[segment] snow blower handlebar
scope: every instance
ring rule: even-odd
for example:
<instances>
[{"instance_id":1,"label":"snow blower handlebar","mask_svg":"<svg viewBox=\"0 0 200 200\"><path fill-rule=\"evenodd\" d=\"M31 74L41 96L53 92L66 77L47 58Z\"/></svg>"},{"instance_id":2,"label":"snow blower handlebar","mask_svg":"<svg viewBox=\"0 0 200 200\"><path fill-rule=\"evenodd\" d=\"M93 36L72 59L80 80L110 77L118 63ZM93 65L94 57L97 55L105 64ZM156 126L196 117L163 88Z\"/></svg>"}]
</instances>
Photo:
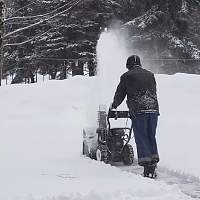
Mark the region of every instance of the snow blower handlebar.
<instances>
[{"instance_id":1,"label":"snow blower handlebar","mask_svg":"<svg viewBox=\"0 0 200 200\"><path fill-rule=\"evenodd\" d=\"M115 119L116 120L120 118L126 118L126 119L130 118L129 112L127 111L121 111L113 110L109 109L107 117L108 128L110 131L111 126L110 121L110 119Z\"/></svg>"},{"instance_id":2,"label":"snow blower handlebar","mask_svg":"<svg viewBox=\"0 0 200 200\"><path fill-rule=\"evenodd\" d=\"M109 110L107 118L110 119L110 118L114 118L116 120L119 118L130 118L129 112L127 111L121 111L113 110Z\"/></svg>"},{"instance_id":3,"label":"snow blower handlebar","mask_svg":"<svg viewBox=\"0 0 200 200\"><path fill-rule=\"evenodd\" d=\"M130 111L121 111L113 110L109 109L107 117L108 129L109 131L111 128L110 119L114 119L117 120L119 118L126 118L128 121L128 118L131 118L129 112ZM129 132L128 137L126 143L127 144L128 144L131 138L132 126L131 127L131 128L124 127L126 128L124 129L129 129Z\"/></svg>"}]
</instances>

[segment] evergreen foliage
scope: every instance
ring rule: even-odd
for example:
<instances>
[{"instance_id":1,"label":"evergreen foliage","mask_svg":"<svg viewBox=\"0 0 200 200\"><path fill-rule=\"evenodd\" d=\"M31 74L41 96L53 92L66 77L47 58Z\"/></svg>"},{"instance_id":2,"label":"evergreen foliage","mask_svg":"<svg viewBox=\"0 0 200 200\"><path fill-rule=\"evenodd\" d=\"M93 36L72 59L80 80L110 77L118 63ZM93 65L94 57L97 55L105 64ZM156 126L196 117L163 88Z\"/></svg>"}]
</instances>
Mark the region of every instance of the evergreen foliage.
<instances>
[{"instance_id":1,"label":"evergreen foliage","mask_svg":"<svg viewBox=\"0 0 200 200\"><path fill-rule=\"evenodd\" d=\"M161 59L176 58L185 59L174 66L174 62L165 61L157 64L163 69L163 72L169 73L179 71L184 71L194 73L199 73L198 68L198 63L193 60L187 61L186 59L200 59L200 42L199 38L200 32L200 4L198 0L176 0L172 1L168 0L84 0L70 12L65 12L58 16L33 27L19 32L5 39L5 43L10 44L21 43L21 45L11 46L6 46L4 55L5 59L4 66L4 73L13 71L13 69L19 71L17 74L17 82L23 81L28 76L32 76L38 67L41 74L51 74L52 78L56 78L57 72L60 71L59 78L63 79L64 70L67 65L72 66L76 66L73 60L80 59L80 68L84 59L90 59L89 63L90 67L95 65L96 49L97 41L102 30L110 25L115 20L120 20L121 28L129 31L129 42L131 46L138 49L143 54L145 58L154 58ZM67 4L71 5L73 1L55 0L6 0L6 19L17 17L9 20L5 23L5 34L37 22L48 17L65 10ZM69 63L64 63L61 59L70 59ZM184 65L184 70L179 67ZM155 53L151 53L153 48ZM26 17L28 16L37 16L35 17ZM32 39L30 42L25 42Z\"/></svg>"},{"instance_id":2,"label":"evergreen foliage","mask_svg":"<svg viewBox=\"0 0 200 200\"><path fill-rule=\"evenodd\" d=\"M150 58L163 59L163 61L157 64L162 67L160 71L160 67L158 72L171 73L179 72L194 73L200 73L200 68L199 64L200 58L200 44L199 46L200 38L200 25L200 5L198 1L192 0L177 0L173 1L159 0L157 1L146 1L146 6L150 2L151 7L148 11L143 10L143 13L139 16L130 21L125 24L126 29L128 29L132 39L131 45L135 47L141 51L145 58ZM175 59L179 59L178 61Z\"/></svg>"}]
</instances>

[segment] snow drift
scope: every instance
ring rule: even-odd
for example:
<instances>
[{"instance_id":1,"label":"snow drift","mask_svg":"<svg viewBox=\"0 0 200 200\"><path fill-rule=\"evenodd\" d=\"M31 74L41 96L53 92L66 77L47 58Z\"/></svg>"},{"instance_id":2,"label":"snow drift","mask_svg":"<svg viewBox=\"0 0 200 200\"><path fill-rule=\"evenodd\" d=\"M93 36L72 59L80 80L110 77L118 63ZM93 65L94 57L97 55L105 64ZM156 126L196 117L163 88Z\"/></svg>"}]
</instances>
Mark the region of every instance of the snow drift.
<instances>
[{"instance_id":1,"label":"snow drift","mask_svg":"<svg viewBox=\"0 0 200 200\"><path fill-rule=\"evenodd\" d=\"M53 81L39 84L10 86L0 88L0 96L1 112L0 119L1 125L0 138L0 174L1 178L0 183L0 199L41 199L107 199L188 199L190 198L181 193L177 186L169 186L162 182L157 182L144 178L140 176L121 171L114 167L85 158L81 156L82 146L82 129L88 121L86 116L88 112L88 98L90 101L94 91L92 90L97 81L97 78L90 78L76 77L65 81ZM199 90L196 86L199 82L198 76L178 75L176 76L157 76L159 97L161 108L161 115L158 130L158 137L161 160L162 165L198 175L200 175L199 166L200 162L196 154L199 136L196 131L199 129L198 116L199 112L197 104L200 99ZM182 110L182 105L191 105ZM194 161L197 165L191 165Z\"/></svg>"}]
</instances>

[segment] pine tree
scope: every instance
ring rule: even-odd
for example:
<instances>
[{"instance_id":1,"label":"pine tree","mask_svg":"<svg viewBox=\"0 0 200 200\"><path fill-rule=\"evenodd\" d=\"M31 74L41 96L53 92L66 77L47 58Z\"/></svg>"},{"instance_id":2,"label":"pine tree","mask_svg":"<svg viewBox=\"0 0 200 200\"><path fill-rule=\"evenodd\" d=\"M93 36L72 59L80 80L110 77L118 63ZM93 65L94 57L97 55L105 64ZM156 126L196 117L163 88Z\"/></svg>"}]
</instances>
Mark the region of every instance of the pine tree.
<instances>
[{"instance_id":1,"label":"pine tree","mask_svg":"<svg viewBox=\"0 0 200 200\"><path fill-rule=\"evenodd\" d=\"M3 76L3 15L4 1L2 0L0 2L0 85L1 87L1 83Z\"/></svg>"},{"instance_id":2,"label":"pine tree","mask_svg":"<svg viewBox=\"0 0 200 200\"><path fill-rule=\"evenodd\" d=\"M65 12L50 20L45 21L38 25L28 29L19 32L6 39L5 43L9 44L20 43L24 45L10 46L5 47L5 62L6 70L10 71L18 69L20 76L16 82L22 81L39 67L40 73L45 74L49 73L52 78L56 78L56 74L60 71L60 78L66 77L66 73L65 69L71 67L76 69L77 60L79 60L80 69L83 68L82 63L86 58L88 61L88 67L95 66L96 51L96 47L99 36L105 27L109 27L114 21L119 20L121 25L129 31L129 39L130 48L138 49L146 57L162 59L164 58L199 59L199 40L198 35L200 34L199 25L200 14L199 9L200 5L198 0L174 0L176 1L164 0L84 0L69 12ZM5 28L5 32L8 33L21 28L40 21L64 10L74 3L70 0L66 1L60 0L17 0L15 1L7 0L7 18L18 17L7 22ZM163 67L167 67L168 63L162 61ZM62 59L69 59L68 63L62 61ZM194 65L190 61L187 66ZM25 71L29 71L29 75L25 75ZM175 64L178 68L182 63ZM36 17L25 18L28 16L38 16ZM31 42L23 43L30 40ZM19 17L25 17L24 19ZM46 13L50 14L44 15Z\"/></svg>"},{"instance_id":3,"label":"pine tree","mask_svg":"<svg viewBox=\"0 0 200 200\"><path fill-rule=\"evenodd\" d=\"M132 46L136 47L141 51L145 58L160 59L182 59L176 62L172 61L166 61L158 62L159 67L161 64L164 72L172 73L180 71L184 72L195 73L200 73L200 69L198 72L198 61L200 58L200 48L198 38L197 36L200 34L197 24L199 24L200 10L200 6L196 1L181 0L171 1L157 0L151 7L148 11L144 11L140 16L126 23L126 27L129 31L131 36L134 36L132 42ZM153 47L154 51L151 51Z\"/></svg>"}]
</instances>

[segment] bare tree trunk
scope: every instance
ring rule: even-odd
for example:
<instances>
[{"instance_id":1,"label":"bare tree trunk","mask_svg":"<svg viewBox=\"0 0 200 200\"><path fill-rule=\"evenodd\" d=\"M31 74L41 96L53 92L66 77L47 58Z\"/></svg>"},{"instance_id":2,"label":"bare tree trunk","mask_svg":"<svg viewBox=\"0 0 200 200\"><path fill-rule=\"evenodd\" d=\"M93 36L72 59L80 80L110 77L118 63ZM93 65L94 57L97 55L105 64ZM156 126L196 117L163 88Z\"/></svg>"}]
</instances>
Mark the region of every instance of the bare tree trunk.
<instances>
[{"instance_id":1,"label":"bare tree trunk","mask_svg":"<svg viewBox=\"0 0 200 200\"><path fill-rule=\"evenodd\" d=\"M0 86L2 85L3 71L3 31L4 33L3 28L3 20L4 10L3 12L4 8L4 0L0 0Z\"/></svg>"}]
</instances>

